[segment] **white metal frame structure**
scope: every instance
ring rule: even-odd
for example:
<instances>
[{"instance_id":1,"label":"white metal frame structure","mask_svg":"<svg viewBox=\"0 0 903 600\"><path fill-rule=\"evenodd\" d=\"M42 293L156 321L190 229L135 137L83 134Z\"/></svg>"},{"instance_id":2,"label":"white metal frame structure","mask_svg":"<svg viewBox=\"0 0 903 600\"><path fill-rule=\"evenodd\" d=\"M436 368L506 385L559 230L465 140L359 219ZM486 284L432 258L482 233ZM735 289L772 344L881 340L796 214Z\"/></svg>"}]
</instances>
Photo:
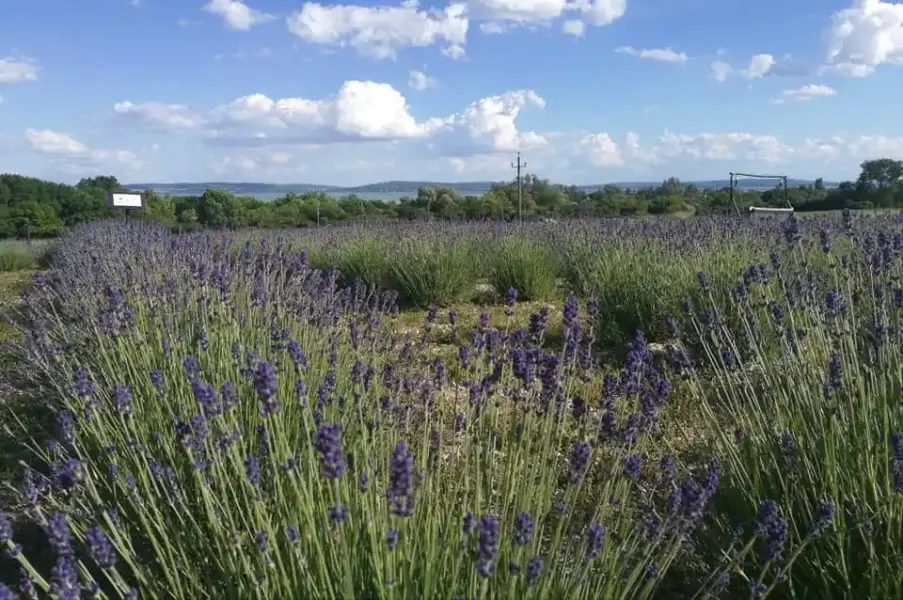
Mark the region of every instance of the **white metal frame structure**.
<instances>
[{"instance_id":1,"label":"white metal frame structure","mask_svg":"<svg viewBox=\"0 0 903 600\"><path fill-rule=\"evenodd\" d=\"M736 204L735 195L735 190L739 189L739 183L741 178L756 179L768 179L780 181L780 187L783 193L783 197L786 207L763 207L749 206L750 217L757 213L772 214L787 214L795 212L789 201L787 182L788 177L785 175L768 175L730 172L730 186L729 190L730 200L738 215L741 214Z\"/></svg>"}]
</instances>

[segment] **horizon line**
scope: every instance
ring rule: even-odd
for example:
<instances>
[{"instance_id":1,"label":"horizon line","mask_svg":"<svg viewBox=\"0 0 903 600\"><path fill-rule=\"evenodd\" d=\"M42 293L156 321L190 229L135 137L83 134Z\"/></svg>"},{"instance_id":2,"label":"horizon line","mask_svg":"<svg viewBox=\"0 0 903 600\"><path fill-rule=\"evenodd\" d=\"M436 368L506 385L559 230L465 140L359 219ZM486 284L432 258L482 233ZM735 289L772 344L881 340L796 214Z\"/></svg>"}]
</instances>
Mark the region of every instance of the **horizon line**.
<instances>
[{"instance_id":1,"label":"horizon line","mask_svg":"<svg viewBox=\"0 0 903 600\"><path fill-rule=\"evenodd\" d=\"M218 180L137 182L121 184L126 187L131 186L196 186L213 184L255 186L278 186L283 187L292 186L316 188L351 189L390 184L436 184L449 187L483 184L489 185L515 183L508 180L478 180L454 181L424 180L404 180L400 179L380 181L355 185L341 185L298 182L289 182L285 183L275 182L247 181L222 181ZM598 183L578 184L560 183L549 180L549 184L579 187L603 187L607 185L643 184L660 185L669 179L659 180L627 180ZM729 182L730 177L718 178L683 180L678 178L681 183L686 185L698 183L719 182ZM843 180L831 181L820 178L792 177L787 175L787 181L809 181L814 182L818 179L822 179L825 184L832 183L838 183ZM780 176L760 179L760 181L779 180ZM743 181L756 181L752 178L744 178Z\"/></svg>"}]
</instances>

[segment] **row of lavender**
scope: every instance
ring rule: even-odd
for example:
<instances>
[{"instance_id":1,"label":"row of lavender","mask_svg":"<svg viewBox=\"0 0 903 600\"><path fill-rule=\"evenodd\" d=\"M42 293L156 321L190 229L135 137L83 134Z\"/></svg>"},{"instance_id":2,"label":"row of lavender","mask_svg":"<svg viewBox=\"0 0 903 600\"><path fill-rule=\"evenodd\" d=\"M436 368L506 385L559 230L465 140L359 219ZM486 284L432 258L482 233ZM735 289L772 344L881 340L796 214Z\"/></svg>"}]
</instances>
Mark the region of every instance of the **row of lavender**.
<instances>
[{"instance_id":1,"label":"row of lavender","mask_svg":"<svg viewBox=\"0 0 903 600\"><path fill-rule=\"evenodd\" d=\"M691 275L696 299L666 323L676 341L664 357L637 334L620 372L599 365L595 347L606 309L598 300L569 297L562 306L563 345L547 343L548 310L540 310L520 329L516 290L506 293L510 323L462 322L453 311L429 310L423 335L412 339L394 334L395 295L340 285L340 273L315 269L293 239L264 240L246 245L227 234L180 237L140 225L94 224L67 237L52 272L38 277L24 304L26 342L18 350L57 423L56 436L36 435L33 460L17 485L18 502L0 517L4 597L334 598L622 598L847 596L896 597L903 591L896 567L903 552L903 373L900 368L903 234L893 220L830 223L784 223L759 229L705 222L692 242L685 224L628 226L592 241L608 225L584 224L577 234L598 245L666 247L678 258L704 251L713 265L744 235L744 244L768 258L737 272L735 284L722 291L706 271ZM455 365L429 357L431 331L441 321L462 339ZM530 239L554 238L548 231L533 230Z\"/></svg>"},{"instance_id":2,"label":"row of lavender","mask_svg":"<svg viewBox=\"0 0 903 600\"><path fill-rule=\"evenodd\" d=\"M521 300L561 301L568 295L598 299L605 327L598 342L622 348L639 328L654 340L667 334L664 322L668 315L677 315L685 297L701 298L695 279L698 271L705 271L718 290L735 280L748 265L767 261L770 240L779 233L778 222L715 218L678 221L660 220L569 220L558 223L536 223L524 226L492 222L477 224L419 223L386 222L318 229L288 236L286 243L292 248L308 251L312 265L323 269L335 264L342 274L342 285L350 285L357 277L371 287L398 291L402 306L449 306L473 300L501 302L509 288L517 289ZM236 237L237 252L246 241L257 242L258 234L247 234Z\"/></svg>"}]
</instances>

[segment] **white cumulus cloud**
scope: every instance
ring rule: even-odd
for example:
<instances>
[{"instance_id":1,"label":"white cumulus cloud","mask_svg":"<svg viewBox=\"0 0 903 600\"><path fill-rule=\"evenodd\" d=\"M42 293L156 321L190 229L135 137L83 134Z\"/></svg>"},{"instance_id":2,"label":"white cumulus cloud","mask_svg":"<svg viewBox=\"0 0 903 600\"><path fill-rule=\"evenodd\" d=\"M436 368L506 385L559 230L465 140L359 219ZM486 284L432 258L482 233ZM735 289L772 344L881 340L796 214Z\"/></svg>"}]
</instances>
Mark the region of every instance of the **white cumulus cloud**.
<instances>
[{"instance_id":1,"label":"white cumulus cloud","mask_svg":"<svg viewBox=\"0 0 903 600\"><path fill-rule=\"evenodd\" d=\"M394 58L399 50L410 47L426 47L439 43L445 43L445 53L451 57L462 56L469 23L463 4L451 4L443 10L420 10L413 4L398 6L333 5L310 2L304 4L301 9L287 18L287 26L291 33L309 43L338 46L350 46L360 53L377 59Z\"/></svg>"},{"instance_id":2,"label":"white cumulus cloud","mask_svg":"<svg viewBox=\"0 0 903 600\"><path fill-rule=\"evenodd\" d=\"M828 39L824 70L853 76L865 76L873 73L876 67L883 64L903 65L903 3L878 0L854 0L851 7L837 12L832 17L831 26L827 33Z\"/></svg>"},{"instance_id":3,"label":"white cumulus cloud","mask_svg":"<svg viewBox=\"0 0 903 600\"><path fill-rule=\"evenodd\" d=\"M178 105L149 102L136 104L130 101L116 102L113 108L116 115L168 130L189 129L196 129L202 126L204 122L203 118L195 113L187 105Z\"/></svg>"},{"instance_id":4,"label":"white cumulus cloud","mask_svg":"<svg viewBox=\"0 0 903 600\"><path fill-rule=\"evenodd\" d=\"M752 57L748 66L743 74L749 79L758 79L771 74L777 62L773 55L769 54L757 54Z\"/></svg>"},{"instance_id":5,"label":"white cumulus cloud","mask_svg":"<svg viewBox=\"0 0 903 600\"><path fill-rule=\"evenodd\" d=\"M247 31L253 27L274 20L274 16L252 8L240 0L211 0L203 6L203 10L216 15L220 17L228 27L234 30Z\"/></svg>"},{"instance_id":6,"label":"white cumulus cloud","mask_svg":"<svg viewBox=\"0 0 903 600\"><path fill-rule=\"evenodd\" d=\"M607 132L587 134L581 138L580 144L588 154L589 160L594 166L605 167L619 167L625 163L618 145Z\"/></svg>"},{"instance_id":7,"label":"white cumulus cloud","mask_svg":"<svg viewBox=\"0 0 903 600\"><path fill-rule=\"evenodd\" d=\"M33 60L27 59L16 59L9 57L5 58L0 58L0 84L7 84L38 80L38 69Z\"/></svg>"},{"instance_id":8,"label":"white cumulus cloud","mask_svg":"<svg viewBox=\"0 0 903 600\"><path fill-rule=\"evenodd\" d=\"M418 91L422 91L437 84L436 79L428 76L424 73L413 69L409 74L408 86Z\"/></svg>"},{"instance_id":9,"label":"white cumulus cloud","mask_svg":"<svg viewBox=\"0 0 903 600\"><path fill-rule=\"evenodd\" d=\"M624 46L616 49L614 52L651 60L663 62L678 63L682 64L688 62L688 57L685 53L676 51L670 48L637 49L631 46Z\"/></svg>"},{"instance_id":10,"label":"white cumulus cloud","mask_svg":"<svg viewBox=\"0 0 903 600\"><path fill-rule=\"evenodd\" d=\"M406 99L402 93L386 83L352 80L344 83L335 96L321 99L295 98L275 99L261 93L246 95L202 112L191 110L187 106L125 101L114 104L114 117L132 119L136 124L173 131L194 131L209 145L255 147L362 141L395 141L435 137L434 147L443 155L460 156L544 147L549 141L536 131L519 131L517 119L526 108L544 108L546 102L532 90L518 90L479 99L453 114L419 120L412 116Z\"/></svg>"},{"instance_id":11,"label":"white cumulus cloud","mask_svg":"<svg viewBox=\"0 0 903 600\"><path fill-rule=\"evenodd\" d=\"M522 26L530 27L545 26L562 18L561 30L568 35L582 35L587 25L605 26L622 17L626 12L627 0L453 0L443 9L421 9L416 1L408 1L398 5L346 4L329 5L318 2L307 2L286 20L289 32L310 43L352 48L360 53L379 59L395 58L401 49L441 44L445 55L458 59L465 54L466 39L471 21L479 23L479 31L489 34L501 34Z\"/></svg>"},{"instance_id":12,"label":"white cumulus cloud","mask_svg":"<svg viewBox=\"0 0 903 600\"><path fill-rule=\"evenodd\" d=\"M718 83L726 81L733 70L731 65L723 61L715 61L711 63L712 76Z\"/></svg>"},{"instance_id":13,"label":"white cumulus cloud","mask_svg":"<svg viewBox=\"0 0 903 600\"><path fill-rule=\"evenodd\" d=\"M143 161L133 152L126 150L92 148L68 134L47 129L40 130L34 129L26 129L25 137L30 146L37 152L64 160L68 160L93 166L105 166L131 169L135 170L143 167Z\"/></svg>"},{"instance_id":14,"label":"white cumulus cloud","mask_svg":"<svg viewBox=\"0 0 903 600\"><path fill-rule=\"evenodd\" d=\"M781 96L771 101L775 104L784 104L788 102L805 102L820 97L827 97L836 95L837 91L833 88L820 84L809 84L798 88L792 89L786 89L782 91Z\"/></svg>"},{"instance_id":15,"label":"white cumulus cloud","mask_svg":"<svg viewBox=\"0 0 903 600\"><path fill-rule=\"evenodd\" d=\"M439 120L446 131L455 131L464 133L475 148L496 152L509 152L521 149L540 147L546 144L547 140L537 132L519 132L516 123L520 112L528 107L545 108L545 100L531 90L519 90L480 99L472 103L460 112L448 118Z\"/></svg>"}]
</instances>

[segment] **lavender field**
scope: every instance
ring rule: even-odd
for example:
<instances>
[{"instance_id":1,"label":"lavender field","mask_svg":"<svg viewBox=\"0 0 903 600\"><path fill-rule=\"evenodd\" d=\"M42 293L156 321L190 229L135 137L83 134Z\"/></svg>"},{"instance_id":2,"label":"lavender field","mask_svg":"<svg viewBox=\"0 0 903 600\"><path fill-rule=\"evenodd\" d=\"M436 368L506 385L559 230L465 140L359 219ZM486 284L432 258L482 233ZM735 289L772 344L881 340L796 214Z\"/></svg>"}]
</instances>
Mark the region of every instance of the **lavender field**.
<instances>
[{"instance_id":1,"label":"lavender field","mask_svg":"<svg viewBox=\"0 0 903 600\"><path fill-rule=\"evenodd\" d=\"M49 269L35 274L19 302L8 303L3 327L1 472L11 478L0 498L0 598L377 598L382 599L903 598L903 230L892 216L854 218L848 213L802 220L693 219L682 221L577 220L548 224L373 224L278 233L222 232L177 236L149 224L100 222L74 229L48 252Z\"/></svg>"}]
</instances>

